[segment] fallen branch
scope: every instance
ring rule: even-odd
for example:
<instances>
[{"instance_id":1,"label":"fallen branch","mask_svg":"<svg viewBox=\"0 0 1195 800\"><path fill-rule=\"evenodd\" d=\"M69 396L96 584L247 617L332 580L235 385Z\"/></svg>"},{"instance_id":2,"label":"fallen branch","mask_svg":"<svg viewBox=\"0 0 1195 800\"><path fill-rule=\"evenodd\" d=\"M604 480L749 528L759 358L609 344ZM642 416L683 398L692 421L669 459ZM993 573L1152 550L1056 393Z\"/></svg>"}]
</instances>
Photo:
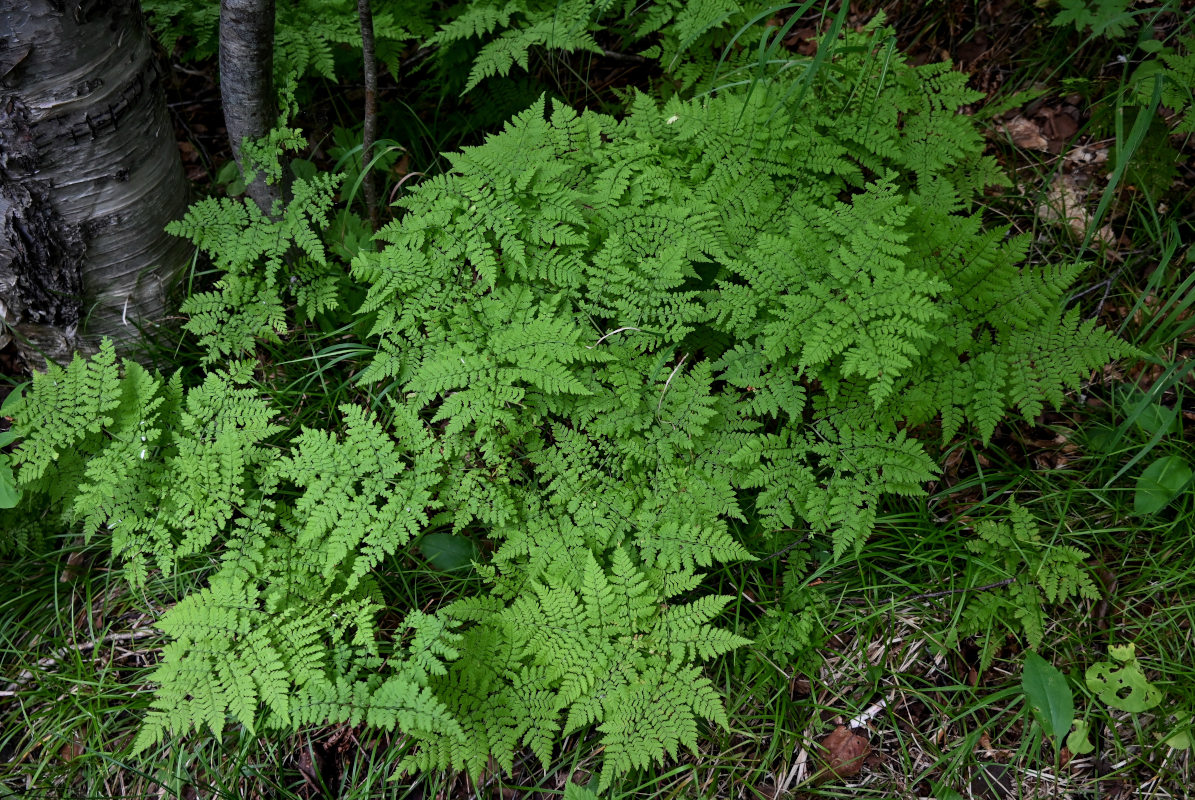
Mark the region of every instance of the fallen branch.
<instances>
[{"instance_id":1,"label":"fallen branch","mask_svg":"<svg viewBox=\"0 0 1195 800\"><path fill-rule=\"evenodd\" d=\"M88 641L62 647L54 651L53 654L37 661L35 667L45 669L56 667L62 658L72 653L80 653L88 650L92 650L107 644L116 645L162 635L160 631L152 628L147 628L131 632L110 634L98 640ZM21 672L5 691L0 691L0 697L10 697L16 694L16 690L33 679L34 673L30 668Z\"/></svg>"}]
</instances>

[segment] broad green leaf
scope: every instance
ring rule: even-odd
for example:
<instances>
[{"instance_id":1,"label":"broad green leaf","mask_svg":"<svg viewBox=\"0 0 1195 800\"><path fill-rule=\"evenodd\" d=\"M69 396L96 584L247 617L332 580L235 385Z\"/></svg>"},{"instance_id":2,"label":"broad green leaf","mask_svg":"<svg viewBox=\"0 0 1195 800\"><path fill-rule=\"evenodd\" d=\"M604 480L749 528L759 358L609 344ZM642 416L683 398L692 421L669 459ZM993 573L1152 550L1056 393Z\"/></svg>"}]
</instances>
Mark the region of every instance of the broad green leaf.
<instances>
[{"instance_id":1,"label":"broad green leaf","mask_svg":"<svg viewBox=\"0 0 1195 800\"><path fill-rule=\"evenodd\" d=\"M22 494L16 484L16 480L6 456L0 455L0 508L14 508L20 501Z\"/></svg>"},{"instance_id":2,"label":"broad green leaf","mask_svg":"<svg viewBox=\"0 0 1195 800\"><path fill-rule=\"evenodd\" d=\"M1186 460L1178 456L1166 456L1153 462L1138 478L1134 500L1134 512L1139 515L1147 515L1155 513L1165 508L1192 479L1192 468Z\"/></svg>"},{"instance_id":3,"label":"broad green leaf","mask_svg":"<svg viewBox=\"0 0 1195 800\"><path fill-rule=\"evenodd\" d=\"M1145 434L1152 436L1162 431L1163 435L1181 433L1181 424L1179 420L1179 409L1166 407L1154 402L1149 402L1144 405L1136 419L1136 424Z\"/></svg>"},{"instance_id":4,"label":"broad green leaf","mask_svg":"<svg viewBox=\"0 0 1195 800\"><path fill-rule=\"evenodd\" d=\"M6 397L0 407L0 416L7 417L11 417L16 405L21 401L24 390L28 383L15 387Z\"/></svg>"},{"instance_id":5,"label":"broad green leaf","mask_svg":"<svg viewBox=\"0 0 1195 800\"><path fill-rule=\"evenodd\" d=\"M291 170L295 177L304 180L312 180L318 175L318 170L314 163L306 159L297 158L292 160L290 165Z\"/></svg>"},{"instance_id":6,"label":"broad green leaf","mask_svg":"<svg viewBox=\"0 0 1195 800\"><path fill-rule=\"evenodd\" d=\"M1117 445L1119 441L1114 428L1102 428L1098 427L1093 423L1085 433L1086 435L1087 446L1094 451L1104 454L1111 453Z\"/></svg>"},{"instance_id":7,"label":"broad green leaf","mask_svg":"<svg viewBox=\"0 0 1195 800\"><path fill-rule=\"evenodd\" d=\"M478 556L472 540L458 534L442 533L433 533L425 536L420 540L420 550L431 565L437 569L445 571L452 571L465 568Z\"/></svg>"},{"instance_id":8,"label":"broad green leaf","mask_svg":"<svg viewBox=\"0 0 1195 800\"><path fill-rule=\"evenodd\" d=\"M240 180L240 171L236 161L228 161L217 171L216 182L223 184L231 184Z\"/></svg>"},{"instance_id":9,"label":"broad green leaf","mask_svg":"<svg viewBox=\"0 0 1195 800\"><path fill-rule=\"evenodd\" d=\"M1176 750L1186 750L1191 748L1193 739L1191 728L1185 728L1174 731L1162 741L1162 744Z\"/></svg>"},{"instance_id":10,"label":"broad green leaf","mask_svg":"<svg viewBox=\"0 0 1195 800\"><path fill-rule=\"evenodd\" d=\"M1109 655L1123 665L1118 668L1114 662L1098 662L1087 669L1085 676L1087 686L1109 707L1133 713L1143 712L1159 704L1162 697L1161 692L1147 680L1135 654L1135 646L1131 644L1109 647Z\"/></svg>"},{"instance_id":11,"label":"broad green leaf","mask_svg":"<svg viewBox=\"0 0 1195 800\"><path fill-rule=\"evenodd\" d=\"M1022 687L1032 709L1047 735L1053 738L1056 751L1061 747L1061 736L1071 729L1074 716L1073 696L1065 677L1059 670L1036 653L1030 652L1026 656L1022 679Z\"/></svg>"}]
</instances>

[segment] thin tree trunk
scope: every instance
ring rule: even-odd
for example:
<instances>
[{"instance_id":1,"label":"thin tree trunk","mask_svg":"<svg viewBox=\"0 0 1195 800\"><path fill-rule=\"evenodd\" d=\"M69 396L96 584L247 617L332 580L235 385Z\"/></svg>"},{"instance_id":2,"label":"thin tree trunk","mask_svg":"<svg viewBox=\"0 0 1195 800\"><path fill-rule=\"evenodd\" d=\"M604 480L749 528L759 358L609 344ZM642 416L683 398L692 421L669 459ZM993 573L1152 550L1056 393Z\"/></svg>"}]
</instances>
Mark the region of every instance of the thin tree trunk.
<instances>
[{"instance_id":1,"label":"thin tree trunk","mask_svg":"<svg viewBox=\"0 0 1195 800\"><path fill-rule=\"evenodd\" d=\"M152 325L165 315L167 287L189 260L190 245L163 232L165 224L186 211L187 188L157 69L136 0L3 0L0 4L0 296L4 317L32 368L40 367L45 356L63 362L76 350L92 350L100 337L108 336L127 349L138 338L138 326Z\"/></svg>"},{"instance_id":2,"label":"thin tree trunk","mask_svg":"<svg viewBox=\"0 0 1195 800\"><path fill-rule=\"evenodd\" d=\"M362 160L364 200L368 210L372 230L377 231L379 224L379 212L375 181L370 166L374 143L376 139L377 117L376 103L377 89L377 70L374 39L374 32L370 0L358 0L358 9L364 65L365 100L363 131Z\"/></svg>"},{"instance_id":3,"label":"thin tree trunk","mask_svg":"<svg viewBox=\"0 0 1195 800\"><path fill-rule=\"evenodd\" d=\"M282 197L280 184L267 185L262 177L255 177L246 173L241 151L244 141L262 138L275 126L277 113L272 76L275 0L222 0L220 13L219 58L222 103L227 131L234 156L246 179L248 194L266 214L271 214L274 202Z\"/></svg>"}]
</instances>

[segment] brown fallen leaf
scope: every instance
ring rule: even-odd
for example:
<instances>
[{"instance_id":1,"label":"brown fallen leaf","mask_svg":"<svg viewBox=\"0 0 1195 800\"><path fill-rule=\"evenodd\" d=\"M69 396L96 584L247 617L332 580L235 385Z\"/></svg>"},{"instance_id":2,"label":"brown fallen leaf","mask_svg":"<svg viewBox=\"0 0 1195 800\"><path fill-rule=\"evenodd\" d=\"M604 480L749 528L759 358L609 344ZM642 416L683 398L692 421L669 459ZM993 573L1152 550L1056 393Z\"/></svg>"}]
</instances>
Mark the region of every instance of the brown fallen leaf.
<instances>
[{"instance_id":1,"label":"brown fallen leaf","mask_svg":"<svg viewBox=\"0 0 1195 800\"><path fill-rule=\"evenodd\" d=\"M323 772L325 768L323 753L316 750L309 741L305 746L300 749L298 764L299 771L307 785L313 788L319 789L322 782Z\"/></svg>"},{"instance_id":2,"label":"brown fallen leaf","mask_svg":"<svg viewBox=\"0 0 1195 800\"><path fill-rule=\"evenodd\" d=\"M86 747L76 734L60 750L59 755L63 762L68 763L86 752Z\"/></svg>"},{"instance_id":3,"label":"brown fallen leaf","mask_svg":"<svg viewBox=\"0 0 1195 800\"><path fill-rule=\"evenodd\" d=\"M1045 151L1049 150L1049 142L1043 134L1039 125L1035 122L1019 115L1001 125L1002 130L1008 135L1017 147L1034 150Z\"/></svg>"},{"instance_id":4,"label":"brown fallen leaf","mask_svg":"<svg viewBox=\"0 0 1195 800\"><path fill-rule=\"evenodd\" d=\"M1063 223L1070 229L1076 239L1083 239L1092 223L1092 214L1086 208L1087 192L1071 175L1059 173L1055 175L1044 199L1036 209L1039 218L1048 223ZM1093 235L1094 240L1110 247L1115 244L1115 237L1109 225L1102 225Z\"/></svg>"},{"instance_id":5,"label":"brown fallen leaf","mask_svg":"<svg viewBox=\"0 0 1195 800\"><path fill-rule=\"evenodd\" d=\"M1070 140L1078 130L1078 123L1067 113L1050 113L1044 127L1044 132L1047 137L1061 144Z\"/></svg>"},{"instance_id":6,"label":"brown fallen leaf","mask_svg":"<svg viewBox=\"0 0 1195 800\"><path fill-rule=\"evenodd\" d=\"M861 771L865 760L871 752L871 747L866 737L853 732L843 725L839 725L819 743L824 767L815 778L818 782L835 778L851 778Z\"/></svg>"}]
</instances>

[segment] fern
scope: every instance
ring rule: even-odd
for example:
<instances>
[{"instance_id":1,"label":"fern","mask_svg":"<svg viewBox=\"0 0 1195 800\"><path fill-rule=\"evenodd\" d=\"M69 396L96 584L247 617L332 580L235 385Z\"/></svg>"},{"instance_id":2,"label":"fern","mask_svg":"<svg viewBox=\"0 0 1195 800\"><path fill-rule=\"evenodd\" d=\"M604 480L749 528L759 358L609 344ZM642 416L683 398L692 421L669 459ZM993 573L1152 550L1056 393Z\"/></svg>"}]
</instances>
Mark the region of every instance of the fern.
<instances>
[{"instance_id":1,"label":"fern","mask_svg":"<svg viewBox=\"0 0 1195 800\"><path fill-rule=\"evenodd\" d=\"M1013 502L1009 507L1010 524L984 520L975 525L976 538L967 544L974 556L970 563L976 566L968 580L974 585L990 587L1004 582L1004 587L990 589L965 601L959 623L951 632L950 641L956 644L959 637L978 635L981 641L980 670L988 669L1004 632L1022 633L1031 648L1040 649L1045 635L1045 608L1076 598L1098 600L1100 595L1085 561L1089 554L1071 545L1044 542L1029 511Z\"/></svg>"},{"instance_id":2,"label":"fern","mask_svg":"<svg viewBox=\"0 0 1195 800\"><path fill-rule=\"evenodd\" d=\"M358 252L347 275L322 244L335 182L326 176L297 182L293 201L272 219L240 200L203 201L173 230L192 239L224 272L215 289L188 299L189 326L214 366L196 386L118 361L111 349L37 377L12 410L19 444L12 457L25 503L111 540L134 581L187 566L206 580L159 620L172 640L153 678L159 689L136 747L233 724L261 732L329 722L399 728L415 740L402 769L510 769L525 750L547 765L563 736L591 734L605 753L599 784L696 746L703 724L727 724L719 695L700 667L748 642L717 624L728 599L709 593L704 574L751 558L758 539L783 548L798 531L824 539L836 558L861 550L890 498L920 495L938 471L929 448L962 432L986 440L1010 416L1034 417L1127 347L1065 305L1082 265L1023 264L1026 240L983 228L971 204L999 173L961 108L975 99L962 77L942 66L910 67L888 47L891 34L877 24L825 46L827 68L794 78L780 67L697 100L632 98L624 119L538 102L399 201L403 217L378 233L381 249ZM333 306L365 340L352 379L368 403L347 402L323 424L292 431L259 383L262 360L235 360ZM1079 551L1040 543L1024 510L1013 509L1013 526L979 525L980 581L1014 579L1006 592L979 595L964 613L964 635L1013 619L1033 645L1041 642L1043 605L1093 592ZM399 567L424 534L450 531L475 543L477 577L444 603L384 616L381 571ZM759 652L787 658L816 641L818 598L793 570L779 607L756 624ZM539 31L530 46L555 46L527 4L463 13L448 39L513 28ZM646 36L676 16L696 48L739 12L706 3L651 7ZM580 20L617 11L616 3L561 7ZM588 36L589 21L550 34Z\"/></svg>"},{"instance_id":3,"label":"fern","mask_svg":"<svg viewBox=\"0 0 1195 800\"><path fill-rule=\"evenodd\" d=\"M791 550L779 586L774 602L752 626L754 658L745 677L749 680L769 680L778 675L785 677L784 686L788 683L787 677L790 671L800 671L810 675L820 660L821 646L828 635L823 621L829 611L827 600L823 592L810 583L806 575L812 559L807 548L798 547ZM760 598L764 604L768 598Z\"/></svg>"},{"instance_id":4,"label":"fern","mask_svg":"<svg viewBox=\"0 0 1195 800\"><path fill-rule=\"evenodd\" d=\"M343 442L319 430L305 430L294 442L296 453L277 462L273 478L304 490L294 504L294 512L303 522L295 543L318 565L326 581L342 574L346 590L351 590L385 558L414 537L429 522L425 510L432 502L430 489L439 482L433 463L423 462L416 470L408 470L397 447L386 444L386 433L357 406L348 405L342 408L347 427Z\"/></svg>"},{"instance_id":5,"label":"fern","mask_svg":"<svg viewBox=\"0 0 1195 800\"><path fill-rule=\"evenodd\" d=\"M347 0L289 0L276 6L273 56L274 84L285 107L295 114L294 99L301 78L318 77L333 80L337 78L335 53L338 49L361 54L360 30L356 16L356 4ZM181 54L187 59L206 60L218 54L219 0L143 0L142 7L150 27L168 51L181 44L187 45ZM431 33L430 4L410 1L374 0L372 10L376 57L396 74L404 43Z\"/></svg>"},{"instance_id":6,"label":"fern","mask_svg":"<svg viewBox=\"0 0 1195 800\"><path fill-rule=\"evenodd\" d=\"M464 601L446 610L447 615L476 624L465 636L462 650L504 657L487 668L463 659L453 664L446 676L432 684L464 723L465 743L450 740L432 743L403 763L408 768L475 768L487 750L507 770L512 769L517 744L526 744L547 766L554 739L585 726L597 725L608 754L601 788L608 786L613 775L635 766L645 766L667 752L674 756L679 743L696 749L697 719L711 718L726 726L725 714L713 686L687 663L724 653L745 643L744 639L708 625L730 598L710 596L686 605L667 607L664 587L636 565L626 551L617 548L604 568L590 552L583 565L550 584L532 581L510 605Z\"/></svg>"},{"instance_id":7,"label":"fern","mask_svg":"<svg viewBox=\"0 0 1195 800\"><path fill-rule=\"evenodd\" d=\"M116 422L112 414L121 404L121 385L115 368L116 356L112 344L105 341L95 357L88 362L77 356L66 369L48 362L46 372L33 381L32 388L14 407L15 433L21 443L14 453L14 462L21 464L17 477L20 484L31 485L43 479L51 464L56 464L59 471L72 472L80 470L83 466L75 456L78 449L96 445L105 427Z\"/></svg>"},{"instance_id":8,"label":"fern","mask_svg":"<svg viewBox=\"0 0 1195 800\"><path fill-rule=\"evenodd\" d=\"M462 58L472 62L462 91L470 92L488 78L508 75L517 67L527 72L533 52L604 53L594 35L612 30L646 57L657 61L682 87L691 88L698 80L712 76L719 51L730 41L734 31L748 21L749 16L742 6L729 0L704 0L695 4L670 0L648 3L618 2L614 0L567 0L563 3L540 0L502 0L498 2L473 2L459 6L428 40L428 44L442 49L438 59L445 77L450 78Z\"/></svg>"},{"instance_id":9,"label":"fern","mask_svg":"<svg viewBox=\"0 0 1195 800\"><path fill-rule=\"evenodd\" d=\"M404 46L415 39L438 52L435 61L445 83L469 92L488 79L530 69L533 53L604 53L595 36L610 29L665 68L683 87L691 87L714 72L720 52L750 16L737 2L718 0L688 3L675 0L647 3L605 0L482 0L439 7L433 3L374 0L372 11L377 58L397 77ZM337 79L337 52L362 52L355 4L346 0L294 0L278 4L275 18L274 83L289 120L297 111L301 78ZM218 49L219 3L214 0L145 0L143 7L152 30L168 50L180 49L184 58L199 60L214 58ZM499 82L490 81L498 92Z\"/></svg>"},{"instance_id":10,"label":"fern","mask_svg":"<svg viewBox=\"0 0 1195 800\"><path fill-rule=\"evenodd\" d=\"M214 290L191 294L180 309L191 317L184 328L198 336L206 351L205 364L224 358L238 356L255 349L258 340L277 341L288 327L287 303L297 300L310 317L339 306L337 277L328 268L328 259L320 233L330 227L328 218L339 177L324 173L311 179L296 179L291 186L292 196L285 209L279 209L276 218L270 218L254 205L235 198L207 198L191 206L184 218L167 225L169 233L190 239L197 247L211 254L217 267L224 273ZM255 148L270 151L268 159L250 147L252 160L272 162L264 168L270 181L279 179L278 147L297 147L295 132L284 130L282 138L273 135Z\"/></svg>"},{"instance_id":11,"label":"fern","mask_svg":"<svg viewBox=\"0 0 1195 800\"><path fill-rule=\"evenodd\" d=\"M1090 30L1092 34L1116 38L1123 37L1133 23L1136 12L1130 9L1127 0L1060 0L1060 10L1051 21L1051 25L1061 27L1072 23L1077 31Z\"/></svg>"},{"instance_id":12,"label":"fern","mask_svg":"<svg viewBox=\"0 0 1195 800\"><path fill-rule=\"evenodd\" d=\"M1133 99L1138 105L1147 106L1151 105L1156 81L1160 82L1160 104L1174 111L1173 126L1174 133L1189 134L1195 131L1195 36L1184 36L1177 39L1178 51L1163 47L1157 58L1147 61L1139 67L1132 77Z\"/></svg>"}]
</instances>

